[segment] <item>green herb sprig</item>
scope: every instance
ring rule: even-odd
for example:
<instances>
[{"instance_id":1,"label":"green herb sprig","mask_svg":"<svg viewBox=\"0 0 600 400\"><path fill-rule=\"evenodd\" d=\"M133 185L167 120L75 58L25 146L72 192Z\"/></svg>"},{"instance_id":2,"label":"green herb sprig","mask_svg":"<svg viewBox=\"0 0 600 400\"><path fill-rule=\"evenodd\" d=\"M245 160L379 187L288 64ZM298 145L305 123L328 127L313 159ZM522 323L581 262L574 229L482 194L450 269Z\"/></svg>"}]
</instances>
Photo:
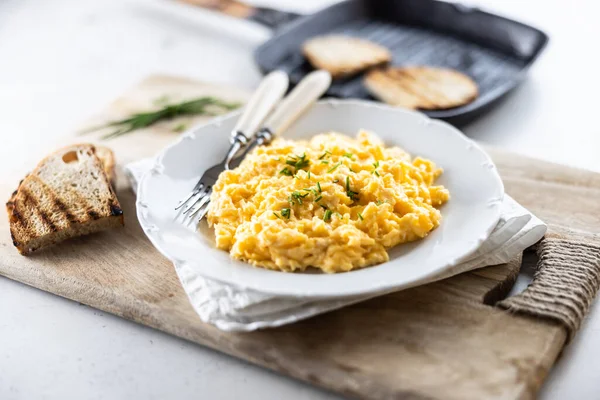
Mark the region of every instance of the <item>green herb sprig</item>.
<instances>
[{"instance_id":1,"label":"green herb sprig","mask_svg":"<svg viewBox=\"0 0 600 400\"><path fill-rule=\"evenodd\" d=\"M136 113L127 118L111 122L101 126L85 130L83 134L110 127L117 128L112 132L101 137L103 139L108 139L117 137L136 130L146 128L159 122L187 115L206 115L210 116L217 115L237 108L242 104L236 103L228 103L213 97L201 97L199 98L174 104L168 104L157 110L148 112Z\"/></svg>"}]
</instances>

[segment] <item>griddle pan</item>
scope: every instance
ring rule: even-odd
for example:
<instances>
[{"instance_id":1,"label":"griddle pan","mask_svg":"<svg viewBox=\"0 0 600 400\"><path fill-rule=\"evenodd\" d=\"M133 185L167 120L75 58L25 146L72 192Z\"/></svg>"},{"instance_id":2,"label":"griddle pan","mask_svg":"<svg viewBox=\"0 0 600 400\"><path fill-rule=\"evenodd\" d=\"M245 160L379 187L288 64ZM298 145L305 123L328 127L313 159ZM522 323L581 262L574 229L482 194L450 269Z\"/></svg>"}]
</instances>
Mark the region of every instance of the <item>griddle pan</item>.
<instances>
[{"instance_id":1,"label":"griddle pan","mask_svg":"<svg viewBox=\"0 0 600 400\"><path fill-rule=\"evenodd\" d=\"M387 47L393 54L392 66L421 65L448 67L462 72L473 78L478 84L480 93L477 99L467 105L443 110L424 111L428 116L445 120L455 125L463 125L490 109L505 95L522 81L529 67L533 64L548 42L548 36L538 29L509 19L458 4L432 0L347 0L324 9L312 15L301 16L292 13L265 8L256 8L239 2L209 0L210 8L235 16L255 21L274 29L273 37L255 51L255 61L264 74L279 68L289 73L292 85L298 82L313 69L301 53L302 43L314 36L333 33L366 39ZM363 75L359 75L352 78L334 81L326 95L341 98L356 98L373 100L362 84ZM206 7L207 0L184 0Z\"/></svg>"}]
</instances>

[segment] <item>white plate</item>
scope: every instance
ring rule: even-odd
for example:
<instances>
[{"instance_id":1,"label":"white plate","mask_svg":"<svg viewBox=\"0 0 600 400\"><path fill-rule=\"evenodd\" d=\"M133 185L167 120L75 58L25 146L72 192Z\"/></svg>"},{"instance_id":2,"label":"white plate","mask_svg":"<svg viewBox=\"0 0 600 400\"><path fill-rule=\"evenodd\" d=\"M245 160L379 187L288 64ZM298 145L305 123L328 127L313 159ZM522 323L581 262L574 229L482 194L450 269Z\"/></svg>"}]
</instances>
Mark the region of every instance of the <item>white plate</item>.
<instances>
[{"instance_id":1,"label":"white plate","mask_svg":"<svg viewBox=\"0 0 600 400\"><path fill-rule=\"evenodd\" d=\"M340 274L286 273L257 268L245 263L231 259L228 253L215 248L212 233L207 227L198 232L172 221L175 215L174 206L193 188L199 173L222 159L229 145L229 133L236 121L237 113L228 115L183 135L181 139L159 154L155 166L142 177L138 189L137 211L141 226L156 248L173 262L187 264L201 275L234 285L276 295L322 297L349 296L410 287L428 277L442 273L476 250L488 236L499 220L504 190L499 174L488 155L476 144L447 123L429 119L422 114L370 102L350 100L326 100L318 103L286 132L286 138L305 139L322 132L336 131L353 136L361 129L373 131L389 145L399 145L414 156L419 155L431 159L445 170L439 182L449 189L452 199L442 207L442 224L423 240L393 248L390 252L390 262L355 271Z\"/></svg>"}]
</instances>

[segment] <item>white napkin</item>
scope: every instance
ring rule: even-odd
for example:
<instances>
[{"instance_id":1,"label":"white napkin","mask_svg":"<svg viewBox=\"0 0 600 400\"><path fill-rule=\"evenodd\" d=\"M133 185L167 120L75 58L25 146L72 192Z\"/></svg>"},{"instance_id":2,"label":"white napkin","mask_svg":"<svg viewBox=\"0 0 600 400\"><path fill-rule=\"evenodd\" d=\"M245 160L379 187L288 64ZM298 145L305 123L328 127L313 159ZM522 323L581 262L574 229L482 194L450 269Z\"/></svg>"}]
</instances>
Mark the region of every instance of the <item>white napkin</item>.
<instances>
[{"instance_id":1,"label":"white napkin","mask_svg":"<svg viewBox=\"0 0 600 400\"><path fill-rule=\"evenodd\" d=\"M214 325L221 330L230 331L249 331L288 324L384 294L388 292L352 297L325 299L298 297L282 297L240 288L204 277L188 266L175 263L175 269L192 305L203 321ZM505 263L542 238L546 231L546 225L526 209L509 196L505 195L501 217L496 227L489 237L474 254L467 257L459 264L439 275L420 282L415 282L415 286L442 279L477 268ZM144 173L150 169L155 163L154 159L150 158L128 164L125 169L133 189L137 191L137 184Z\"/></svg>"}]
</instances>

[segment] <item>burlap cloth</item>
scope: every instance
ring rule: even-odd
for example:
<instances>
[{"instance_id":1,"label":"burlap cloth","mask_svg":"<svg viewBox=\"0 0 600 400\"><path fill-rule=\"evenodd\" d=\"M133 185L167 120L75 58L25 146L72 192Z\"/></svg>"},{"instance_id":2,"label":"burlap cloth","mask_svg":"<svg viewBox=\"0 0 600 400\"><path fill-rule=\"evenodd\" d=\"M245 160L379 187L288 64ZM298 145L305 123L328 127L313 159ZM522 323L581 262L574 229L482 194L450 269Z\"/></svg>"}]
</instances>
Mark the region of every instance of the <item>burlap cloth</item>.
<instances>
[{"instance_id":1,"label":"burlap cloth","mask_svg":"<svg viewBox=\"0 0 600 400\"><path fill-rule=\"evenodd\" d=\"M539 258L535 275L531 284L520 294L507 298L496 305L511 312L552 320L565 327L568 335L567 342L572 339L581 325L600 287L600 236L572 231L564 231L551 230L537 246Z\"/></svg>"}]
</instances>

